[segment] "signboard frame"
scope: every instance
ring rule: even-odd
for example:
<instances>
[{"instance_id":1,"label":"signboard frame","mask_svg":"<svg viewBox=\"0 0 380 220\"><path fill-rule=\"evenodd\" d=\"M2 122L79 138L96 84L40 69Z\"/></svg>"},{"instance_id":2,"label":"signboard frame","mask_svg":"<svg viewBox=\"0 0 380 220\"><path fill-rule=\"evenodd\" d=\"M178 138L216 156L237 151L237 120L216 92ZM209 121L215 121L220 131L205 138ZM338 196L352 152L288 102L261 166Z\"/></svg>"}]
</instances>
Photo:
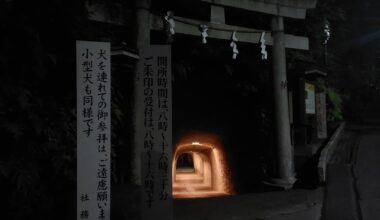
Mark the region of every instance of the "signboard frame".
<instances>
[{"instance_id":1,"label":"signboard frame","mask_svg":"<svg viewBox=\"0 0 380 220\"><path fill-rule=\"evenodd\" d=\"M316 93L316 112L317 132L317 137L321 139L323 139L327 138L327 118L326 99L326 93L324 92L320 92Z\"/></svg>"}]
</instances>

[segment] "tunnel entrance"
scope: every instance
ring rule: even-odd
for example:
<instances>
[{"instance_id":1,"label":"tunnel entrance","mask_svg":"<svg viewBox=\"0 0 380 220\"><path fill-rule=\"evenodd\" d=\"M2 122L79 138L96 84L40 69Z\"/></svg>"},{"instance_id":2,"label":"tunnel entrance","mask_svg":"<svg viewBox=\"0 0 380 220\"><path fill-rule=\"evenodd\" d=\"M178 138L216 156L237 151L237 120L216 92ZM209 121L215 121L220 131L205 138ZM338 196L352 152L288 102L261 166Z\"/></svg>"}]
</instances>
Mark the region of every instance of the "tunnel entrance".
<instances>
[{"instance_id":1,"label":"tunnel entrance","mask_svg":"<svg viewBox=\"0 0 380 220\"><path fill-rule=\"evenodd\" d=\"M189 138L184 138L175 148L173 156L173 198L197 198L230 195L232 194L232 187L228 165L222 147L215 137L211 135L196 135Z\"/></svg>"},{"instance_id":2,"label":"tunnel entrance","mask_svg":"<svg viewBox=\"0 0 380 220\"><path fill-rule=\"evenodd\" d=\"M177 160L176 168L177 172L194 172L194 163L193 154L190 152L186 152L179 155L179 156Z\"/></svg>"}]
</instances>

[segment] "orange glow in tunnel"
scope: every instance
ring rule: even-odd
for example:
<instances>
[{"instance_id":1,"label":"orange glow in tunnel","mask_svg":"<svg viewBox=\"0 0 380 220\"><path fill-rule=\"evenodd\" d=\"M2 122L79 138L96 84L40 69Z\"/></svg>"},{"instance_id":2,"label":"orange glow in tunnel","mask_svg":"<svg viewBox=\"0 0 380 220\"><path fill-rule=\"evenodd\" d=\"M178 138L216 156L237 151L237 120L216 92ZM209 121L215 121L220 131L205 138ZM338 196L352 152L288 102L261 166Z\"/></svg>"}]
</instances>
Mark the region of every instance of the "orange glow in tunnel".
<instances>
[{"instance_id":1,"label":"orange glow in tunnel","mask_svg":"<svg viewBox=\"0 0 380 220\"><path fill-rule=\"evenodd\" d=\"M173 198L196 198L229 195L233 194L233 187L229 167L222 147L218 137L212 134L196 133L182 137L175 147L173 157L172 168L173 172L172 176L173 182Z\"/></svg>"}]
</instances>

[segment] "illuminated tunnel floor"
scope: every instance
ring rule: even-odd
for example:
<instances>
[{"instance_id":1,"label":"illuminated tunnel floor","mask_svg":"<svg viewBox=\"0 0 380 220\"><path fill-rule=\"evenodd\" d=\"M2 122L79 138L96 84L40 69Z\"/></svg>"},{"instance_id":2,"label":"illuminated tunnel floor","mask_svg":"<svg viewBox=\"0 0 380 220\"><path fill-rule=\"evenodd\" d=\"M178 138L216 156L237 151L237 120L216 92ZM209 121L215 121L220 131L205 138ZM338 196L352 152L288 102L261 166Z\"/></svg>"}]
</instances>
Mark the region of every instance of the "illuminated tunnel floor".
<instances>
[{"instance_id":1,"label":"illuminated tunnel floor","mask_svg":"<svg viewBox=\"0 0 380 220\"><path fill-rule=\"evenodd\" d=\"M205 183L204 184L203 178L198 175L191 173L187 174L177 174L177 178L174 184L173 185L173 197L176 198L199 198L212 197L225 196L230 195L227 193L215 191L209 184Z\"/></svg>"},{"instance_id":2,"label":"illuminated tunnel floor","mask_svg":"<svg viewBox=\"0 0 380 220\"><path fill-rule=\"evenodd\" d=\"M212 191L208 191L204 190L206 191L199 191L191 193L184 193L178 192L174 194L173 195L175 199L181 199L198 198L217 197L226 196L230 196L230 194L223 193L210 190Z\"/></svg>"}]
</instances>

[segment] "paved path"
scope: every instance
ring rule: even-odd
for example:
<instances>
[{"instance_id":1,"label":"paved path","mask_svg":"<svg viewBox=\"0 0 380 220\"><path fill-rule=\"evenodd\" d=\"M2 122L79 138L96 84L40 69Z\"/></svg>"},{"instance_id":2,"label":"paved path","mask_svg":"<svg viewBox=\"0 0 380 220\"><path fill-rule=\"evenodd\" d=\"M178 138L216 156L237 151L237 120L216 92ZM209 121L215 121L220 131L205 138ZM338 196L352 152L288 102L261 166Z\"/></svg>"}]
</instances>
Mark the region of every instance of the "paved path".
<instances>
[{"instance_id":1,"label":"paved path","mask_svg":"<svg viewBox=\"0 0 380 220\"><path fill-rule=\"evenodd\" d=\"M322 220L334 220L338 219L347 220L376 220L380 219L380 127L372 126L372 127L348 125L342 139L338 146L328 167L327 183L325 200Z\"/></svg>"},{"instance_id":2,"label":"paved path","mask_svg":"<svg viewBox=\"0 0 380 220\"><path fill-rule=\"evenodd\" d=\"M174 219L177 220L320 220L323 196L323 187L315 190L306 190L298 189L274 192L256 193L241 195L212 198L194 199L179 199L174 201Z\"/></svg>"}]
</instances>

